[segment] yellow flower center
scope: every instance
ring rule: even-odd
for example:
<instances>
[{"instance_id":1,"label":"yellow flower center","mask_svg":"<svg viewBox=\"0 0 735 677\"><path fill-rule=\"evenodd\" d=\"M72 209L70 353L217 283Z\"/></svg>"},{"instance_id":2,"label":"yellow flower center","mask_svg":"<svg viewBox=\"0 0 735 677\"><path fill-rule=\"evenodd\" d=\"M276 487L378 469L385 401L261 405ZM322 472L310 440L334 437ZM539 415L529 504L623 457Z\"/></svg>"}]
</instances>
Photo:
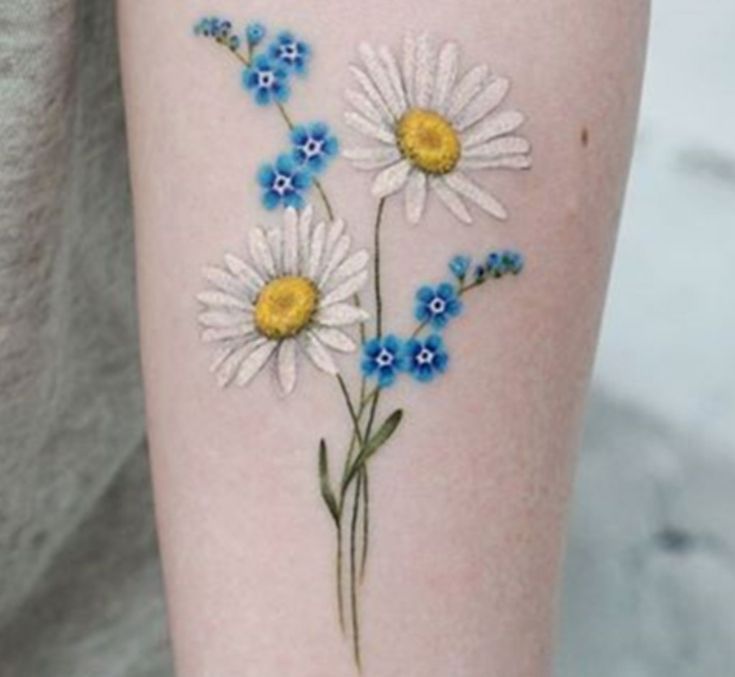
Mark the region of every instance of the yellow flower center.
<instances>
[{"instance_id":1,"label":"yellow flower center","mask_svg":"<svg viewBox=\"0 0 735 677\"><path fill-rule=\"evenodd\" d=\"M271 281L261 290L255 305L255 324L259 331L268 338L278 340L298 334L311 320L317 308L318 300L318 291L315 284L309 278L294 276L284 276Z\"/></svg>"},{"instance_id":2,"label":"yellow flower center","mask_svg":"<svg viewBox=\"0 0 735 677\"><path fill-rule=\"evenodd\" d=\"M447 174L455 168L461 156L461 143L457 133L449 122L439 114L432 111L415 108L405 113L399 121L396 130L399 148L404 157L411 161L414 166L429 174Z\"/></svg>"}]
</instances>

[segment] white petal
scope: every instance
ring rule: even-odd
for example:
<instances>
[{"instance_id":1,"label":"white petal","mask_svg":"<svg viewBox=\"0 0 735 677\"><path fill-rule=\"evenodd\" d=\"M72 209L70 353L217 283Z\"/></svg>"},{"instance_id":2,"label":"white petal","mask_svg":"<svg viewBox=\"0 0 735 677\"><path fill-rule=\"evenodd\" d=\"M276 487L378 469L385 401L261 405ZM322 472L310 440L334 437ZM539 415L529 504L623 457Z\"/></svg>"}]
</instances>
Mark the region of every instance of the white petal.
<instances>
[{"instance_id":1,"label":"white petal","mask_svg":"<svg viewBox=\"0 0 735 677\"><path fill-rule=\"evenodd\" d=\"M208 343L222 341L230 341L234 339L241 339L248 337L254 336L254 325L251 323L244 323L230 327L212 328L204 329L201 334L201 339L204 343Z\"/></svg>"},{"instance_id":2,"label":"white petal","mask_svg":"<svg viewBox=\"0 0 735 677\"><path fill-rule=\"evenodd\" d=\"M468 149L478 144L514 131L524 122L524 115L518 111L511 110L501 112L480 122L467 134L462 137L462 145L463 149Z\"/></svg>"},{"instance_id":3,"label":"white petal","mask_svg":"<svg viewBox=\"0 0 735 677\"><path fill-rule=\"evenodd\" d=\"M254 348L254 349L241 364L237 372L236 384L240 386L243 386L250 382L254 376L258 373L271 356L277 345L277 342L271 340L261 339L265 342Z\"/></svg>"},{"instance_id":4,"label":"white petal","mask_svg":"<svg viewBox=\"0 0 735 677\"><path fill-rule=\"evenodd\" d=\"M316 279L322 259L324 250L326 226L324 222L320 222L315 228L311 238L309 251L305 271L306 276L311 279Z\"/></svg>"},{"instance_id":5,"label":"white petal","mask_svg":"<svg viewBox=\"0 0 735 677\"><path fill-rule=\"evenodd\" d=\"M377 197L385 197L401 189L404 185L412 168L410 162L404 159L388 167L380 172L373 183L372 190L373 195Z\"/></svg>"},{"instance_id":6,"label":"white petal","mask_svg":"<svg viewBox=\"0 0 735 677\"><path fill-rule=\"evenodd\" d=\"M199 314L198 317L200 324L206 327L214 327L218 328L239 326L250 323L250 316L238 310L209 310Z\"/></svg>"},{"instance_id":7,"label":"white petal","mask_svg":"<svg viewBox=\"0 0 735 677\"><path fill-rule=\"evenodd\" d=\"M343 219L338 218L331 222L326 239L325 248L325 256L330 256L335 246L340 239L345 229L345 223Z\"/></svg>"},{"instance_id":8,"label":"white petal","mask_svg":"<svg viewBox=\"0 0 735 677\"><path fill-rule=\"evenodd\" d=\"M318 324L329 326L346 326L365 321L369 318L369 314L364 310L348 303L337 303L325 308L321 308L318 312L315 319Z\"/></svg>"},{"instance_id":9,"label":"white petal","mask_svg":"<svg viewBox=\"0 0 735 677\"><path fill-rule=\"evenodd\" d=\"M325 276L323 283L325 288L329 288L342 280L355 274L366 268L369 258L369 253L365 250L360 250L349 257L340 264L329 276Z\"/></svg>"},{"instance_id":10,"label":"white petal","mask_svg":"<svg viewBox=\"0 0 735 677\"><path fill-rule=\"evenodd\" d=\"M403 47L403 79L407 98L409 105L415 104L415 81L416 59L416 48L414 36L409 33L404 36Z\"/></svg>"},{"instance_id":11,"label":"white petal","mask_svg":"<svg viewBox=\"0 0 735 677\"><path fill-rule=\"evenodd\" d=\"M283 265L284 272L289 275L295 275L298 271L298 214L294 208L290 207L285 210L284 219L283 240L284 238Z\"/></svg>"},{"instance_id":12,"label":"white petal","mask_svg":"<svg viewBox=\"0 0 735 677\"><path fill-rule=\"evenodd\" d=\"M350 236L344 235L338 241L330 253L326 262L321 271L318 284L319 287L323 287L325 283L330 277L332 273L344 260L350 246L351 240Z\"/></svg>"},{"instance_id":13,"label":"white petal","mask_svg":"<svg viewBox=\"0 0 735 677\"><path fill-rule=\"evenodd\" d=\"M220 291L212 290L208 290L197 294L196 298L202 303L211 306L215 306L223 308L235 308L244 310L251 308L252 304L248 300Z\"/></svg>"},{"instance_id":14,"label":"white petal","mask_svg":"<svg viewBox=\"0 0 735 677\"><path fill-rule=\"evenodd\" d=\"M473 68L465 74L449 97L447 112L447 117L452 121L475 96L480 92L484 85L489 74L489 68L483 64Z\"/></svg>"},{"instance_id":15,"label":"white petal","mask_svg":"<svg viewBox=\"0 0 735 677\"><path fill-rule=\"evenodd\" d=\"M393 146L382 146L380 147L347 149L343 151L343 156L351 161L357 168L369 171L382 168L399 160L401 156L400 150Z\"/></svg>"},{"instance_id":16,"label":"white petal","mask_svg":"<svg viewBox=\"0 0 735 677\"><path fill-rule=\"evenodd\" d=\"M378 55L384 67L396 95L400 113L399 116L404 114L408 107L405 90L397 62L393 54L386 46L379 47Z\"/></svg>"},{"instance_id":17,"label":"white petal","mask_svg":"<svg viewBox=\"0 0 735 677\"><path fill-rule=\"evenodd\" d=\"M399 118L405 110L401 105L400 100L396 92L389 76L383 65L379 60L371 45L367 43L362 43L359 47L359 52L369 76L377 87L383 100L394 118Z\"/></svg>"},{"instance_id":18,"label":"white petal","mask_svg":"<svg viewBox=\"0 0 735 677\"><path fill-rule=\"evenodd\" d=\"M384 119L381 113L367 97L361 93L353 90L346 90L345 96L349 103L351 103L359 113L372 122L381 125Z\"/></svg>"},{"instance_id":19,"label":"white petal","mask_svg":"<svg viewBox=\"0 0 735 677\"><path fill-rule=\"evenodd\" d=\"M368 275L366 270L361 272L347 279L330 292L325 295L320 304L320 308L324 308L332 304L343 301L358 292L364 286L367 281Z\"/></svg>"},{"instance_id":20,"label":"white petal","mask_svg":"<svg viewBox=\"0 0 735 677\"><path fill-rule=\"evenodd\" d=\"M464 109L454 120L454 124L457 129L461 131L469 127L492 112L501 102L507 93L511 82L505 78L496 77L492 80Z\"/></svg>"},{"instance_id":21,"label":"white petal","mask_svg":"<svg viewBox=\"0 0 735 677\"><path fill-rule=\"evenodd\" d=\"M472 217L460 197L450 188L446 185L443 178L438 177L430 179L431 188L437 195L446 207L461 221L468 224L472 222Z\"/></svg>"},{"instance_id":22,"label":"white petal","mask_svg":"<svg viewBox=\"0 0 735 677\"><path fill-rule=\"evenodd\" d=\"M355 112L349 111L344 115L346 123L357 131L365 135L388 144L395 145L396 141L395 136L388 126L384 124L380 125L372 122Z\"/></svg>"},{"instance_id":23,"label":"white petal","mask_svg":"<svg viewBox=\"0 0 735 677\"><path fill-rule=\"evenodd\" d=\"M518 154L486 159L475 158L461 159L457 166L461 169L477 170L482 169L506 169L525 170L531 168L532 164L532 158L528 155Z\"/></svg>"},{"instance_id":24,"label":"white petal","mask_svg":"<svg viewBox=\"0 0 735 677\"><path fill-rule=\"evenodd\" d=\"M338 373L337 367L331 355L312 333L308 332L300 343L304 350L316 367L329 374L334 375Z\"/></svg>"},{"instance_id":25,"label":"white petal","mask_svg":"<svg viewBox=\"0 0 735 677\"><path fill-rule=\"evenodd\" d=\"M311 226L313 214L313 208L309 203L301 213L299 220L299 272L303 272L306 270L311 244Z\"/></svg>"},{"instance_id":26,"label":"white petal","mask_svg":"<svg viewBox=\"0 0 735 677\"><path fill-rule=\"evenodd\" d=\"M225 360L236 350L245 346L240 343L230 341L223 344L215 351L215 356L209 367L209 371L212 373L216 373Z\"/></svg>"},{"instance_id":27,"label":"white petal","mask_svg":"<svg viewBox=\"0 0 735 677\"><path fill-rule=\"evenodd\" d=\"M263 338L259 338L241 346L227 355L225 359L216 360L211 369L217 373L217 381L220 387L225 387L231 382L243 362L252 351L255 350L267 340Z\"/></svg>"},{"instance_id":28,"label":"white petal","mask_svg":"<svg viewBox=\"0 0 735 677\"><path fill-rule=\"evenodd\" d=\"M221 268L210 266L203 268L203 275L207 281L224 291L241 298L246 299L251 298L251 291L248 285Z\"/></svg>"},{"instance_id":29,"label":"white petal","mask_svg":"<svg viewBox=\"0 0 735 677\"><path fill-rule=\"evenodd\" d=\"M267 241L266 236L260 227L255 227L250 232L250 248L252 258L261 269L265 271L267 275L273 277L276 273L275 265L270 248Z\"/></svg>"},{"instance_id":30,"label":"white petal","mask_svg":"<svg viewBox=\"0 0 735 677\"><path fill-rule=\"evenodd\" d=\"M506 136L481 144L475 146L463 152L463 157L467 158L486 159L492 159L508 155L525 154L530 152L531 148L530 144L527 139L517 136Z\"/></svg>"},{"instance_id":31,"label":"white petal","mask_svg":"<svg viewBox=\"0 0 735 677\"><path fill-rule=\"evenodd\" d=\"M393 123L393 117L389 108L376 87L368 75L361 69L352 65L350 69L368 98L374 105L381 114L384 123Z\"/></svg>"},{"instance_id":32,"label":"white petal","mask_svg":"<svg viewBox=\"0 0 735 677\"><path fill-rule=\"evenodd\" d=\"M275 227L270 229L266 232L266 236L277 275L281 273L283 269L283 260L282 256L283 252L283 245L281 229Z\"/></svg>"},{"instance_id":33,"label":"white petal","mask_svg":"<svg viewBox=\"0 0 735 677\"><path fill-rule=\"evenodd\" d=\"M421 34L417 40L416 59L415 92L415 105L420 108L427 108L431 100L432 90L434 83L434 52L428 34Z\"/></svg>"},{"instance_id":34,"label":"white petal","mask_svg":"<svg viewBox=\"0 0 735 677\"><path fill-rule=\"evenodd\" d=\"M507 212L503 206L498 200L485 190L470 180L460 172L456 171L445 176L444 179L447 185L461 195L474 202L485 211L501 221L507 219Z\"/></svg>"},{"instance_id":35,"label":"white petal","mask_svg":"<svg viewBox=\"0 0 735 677\"><path fill-rule=\"evenodd\" d=\"M410 176L406 187L405 200L406 217L409 222L414 224L418 223L423 214L426 202L427 192L427 177L423 172L415 171Z\"/></svg>"},{"instance_id":36,"label":"white petal","mask_svg":"<svg viewBox=\"0 0 735 677\"><path fill-rule=\"evenodd\" d=\"M293 339L286 339L280 344L276 358L277 360L277 367L278 379L284 394L290 394L293 390L296 384L297 369L296 356L296 341Z\"/></svg>"},{"instance_id":37,"label":"white petal","mask_svg":"<svg viewBox=\"0 0 735 677\"><path fill-rule=\"evenodd\" d=\"M264 286L265 282L258 272L251 266L232 254L225 254L225 261L228 268L233 275L241 281L255 294Z\"/></svg>"},{"instance_id":38,"label":"white petal","mask_svg":"<svg viewBox=\"0 0 735 677\"><path fill-rule=\"evenodd\" d=\"M318 339L321 343L334 350L346 353L354 352L357 347L355 343L352 339L339 329L326 327L315 328L312 332Z\"/></svg>"},{"instance_id":39,"label":"white petal","mask_svg":"<svg viewBox=\"0 0 735 677\"><path fill-rule=\"evenodd\" d=\"M439 55L438 62L436 80L436 85L433 94L433 98L432 107L440 112L444 112L446 104L455 82L458 73L459 61L459 48L455 43L449 42L444 45Z\"/></svg>"}]
</instances>

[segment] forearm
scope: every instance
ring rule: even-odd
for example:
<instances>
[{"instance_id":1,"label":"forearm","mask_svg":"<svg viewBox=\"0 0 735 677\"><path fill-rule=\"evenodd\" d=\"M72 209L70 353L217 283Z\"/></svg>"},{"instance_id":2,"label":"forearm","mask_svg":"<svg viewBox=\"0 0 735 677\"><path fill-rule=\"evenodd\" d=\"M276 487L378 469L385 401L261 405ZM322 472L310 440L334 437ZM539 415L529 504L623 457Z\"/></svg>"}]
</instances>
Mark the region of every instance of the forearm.
<instances>
[{"instance_id":1,"label":"forearm","mask_svg":"<svg viewBox=\"0 0 735 677\"><path fill-rule=\"evenodd\" d=\"M143 353L156 493L175 651L180 675L347 676L361 659L366 674L539 677L547 668L566 499L583 397L594 348L635 120L646 16L641 2L524 2L396 3L219 3L242 39L244 23L261 20L271 33L257 46L223 44L191 27L212 8L192 1L177 11L158 3L129 0L119 3L135 198ZM258 61L281 28L292 29L312 47L301 54L309 76L299 77L299 60L274 67ZM300 138L289 128L317 121L328 123L329 135L308 126ZM357 48L363 39L396 55L396 69L384 53ZM467 273L447 265L458 254L474 259ZM433 34L436 59L427 61L422 32ZM281 153L295 149L289 167L273 162ZM415 47L403 47L408 32L419 36ZM280 173L292 183L293 193L277 183ZM381 148L378 153L350 152L355 147ZM311 158L310 139L324 152ZM496 80L474 64L488 64Z\"/></svg>"}]
</instances>

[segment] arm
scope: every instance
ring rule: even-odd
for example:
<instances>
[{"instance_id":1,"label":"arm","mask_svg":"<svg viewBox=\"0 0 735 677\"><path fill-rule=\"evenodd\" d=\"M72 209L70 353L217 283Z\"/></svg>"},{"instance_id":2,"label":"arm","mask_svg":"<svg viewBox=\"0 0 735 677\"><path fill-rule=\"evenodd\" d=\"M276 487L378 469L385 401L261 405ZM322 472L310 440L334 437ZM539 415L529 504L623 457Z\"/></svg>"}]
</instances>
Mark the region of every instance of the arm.
<instances>
[{"instance_id":1,"label":"arm","mask_svg":"<svg viewBox=\"0 0 735 677\"><path fill-rule=\"evenodd\" d=\"M547 673L566 502L583 399L594 348L635 123L646 23L645 3L571 0L549 6L539 1L438 3L217 3L234 27L196 23L212 8L191 1L175 11L165 3L122 0L119 5L135 201L144 369L157 506L174 644L179 675L353 675L359 662L365 674L538 677ZM269 31L261 42L253 29L249 44L241 28L257 20ZM280 28L293 29L298 41L277 40Z\"/></svg>"}]
</instances>

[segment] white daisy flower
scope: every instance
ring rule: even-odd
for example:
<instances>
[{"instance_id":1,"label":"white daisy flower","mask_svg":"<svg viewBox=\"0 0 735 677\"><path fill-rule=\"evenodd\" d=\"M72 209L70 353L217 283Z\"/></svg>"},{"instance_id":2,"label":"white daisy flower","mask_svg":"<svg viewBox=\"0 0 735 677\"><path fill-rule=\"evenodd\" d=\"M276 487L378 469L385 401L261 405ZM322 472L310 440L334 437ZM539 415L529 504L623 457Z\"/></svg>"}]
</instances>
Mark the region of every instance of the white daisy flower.
<instances>
[{"instance_id":1,"label":"white daisy flower","mask_svg":"<svg viewBox=\"0 0 735 677\"><path fill-rule=\"evenodd\" d=\"M455 216L465 223L473 221L464 200L467 199L497 219L507 219L507 211L496 197L469 178L468 173L485 169L527 169L531 167L530 144L524 137L514 134L524 121L524 116L516 110L497 111L510 86L508 79L492 75L486 65L478 65L460 76L459 49L455 43L446 42L437 53L426 35L405 37L401 66L386 46L376 49L364 42L359 49L363 67L353 66L352 71L360 87L360 91L348 90L345 96L355 109L345 114L348 124L377 144L345 151L344 155L360 169L379 171L372 188L374 195L381 198L405 189L406 216L411 223L418 223L424 211L428 192L432 190Z\"/></svg>"},{"instance_id":2,"label":"white daisy flower","mask_svg":"<svg viewBox=\"0 0 735 677\"><path fill-rule=\"evenodd\" d=\"M345 221L321 222L312 227L312 210L310 205L299 215L293 207L285 209L283 225L272 229L254 228L249 235L249 262L230 254L225 256L225 267L205 268L205 277L214 287L199 294L197 298L205 307L199 316L203 341L219 344L220 348L212 367L222 387L234 382L245 386L272 359L283 393L291 393L296 385L298 353L303 353L322 371L336 376L338 370L331 353L355 351L357 345L342 329L368 319L367 313L353 304L352 299L367 281L368 252L362 250L350 254L351 239L345 232Z\"/></svg>"}]
</instances>

